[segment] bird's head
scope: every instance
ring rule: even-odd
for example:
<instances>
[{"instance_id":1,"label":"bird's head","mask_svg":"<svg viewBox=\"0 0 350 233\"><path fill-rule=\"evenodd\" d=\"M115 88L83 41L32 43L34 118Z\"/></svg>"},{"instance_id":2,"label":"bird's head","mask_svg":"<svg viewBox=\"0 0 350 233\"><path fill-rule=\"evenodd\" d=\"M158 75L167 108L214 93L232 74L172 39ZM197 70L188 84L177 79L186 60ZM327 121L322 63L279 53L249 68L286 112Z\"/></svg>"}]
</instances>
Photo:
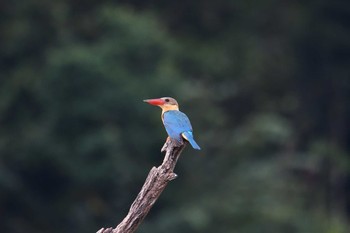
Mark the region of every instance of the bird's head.
<instances>
[{"instance_id":1,"label":"bird's head","mask_svg":"<svg viewBox=\"0 0 350 233\"><path fill-rule=\"evenodd\" d=\"M177 102L174 98L168 97L161 97L163 98L153 99L147 99L143 101L146 102L152 105L159 106L164 111L175 110L179 110L179 106Z\"/></svg>"}]
</instances>

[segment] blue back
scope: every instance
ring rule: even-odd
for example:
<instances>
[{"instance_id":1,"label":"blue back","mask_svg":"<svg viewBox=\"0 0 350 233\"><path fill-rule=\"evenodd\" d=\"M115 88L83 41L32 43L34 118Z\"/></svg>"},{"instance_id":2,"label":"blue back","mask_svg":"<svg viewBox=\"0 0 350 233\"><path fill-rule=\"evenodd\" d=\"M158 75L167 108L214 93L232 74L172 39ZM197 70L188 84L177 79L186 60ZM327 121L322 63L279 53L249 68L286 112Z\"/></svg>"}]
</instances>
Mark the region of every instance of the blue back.
<instances>
[{"instance_id":1,"label":"blue back","mask_svg":"<svg viewBox=\"0 0 350 233\"><path fill-rule=\"evenodd\" d=\"M179 111L173 110L172 110L165 112L163 115L163 121L165 128L167 132L170 137L178 140L179 142L181 139L181 133L189 131L192 131L192 127L190 122L187 116L183 113Z\"/></svg>"}]
</instances>

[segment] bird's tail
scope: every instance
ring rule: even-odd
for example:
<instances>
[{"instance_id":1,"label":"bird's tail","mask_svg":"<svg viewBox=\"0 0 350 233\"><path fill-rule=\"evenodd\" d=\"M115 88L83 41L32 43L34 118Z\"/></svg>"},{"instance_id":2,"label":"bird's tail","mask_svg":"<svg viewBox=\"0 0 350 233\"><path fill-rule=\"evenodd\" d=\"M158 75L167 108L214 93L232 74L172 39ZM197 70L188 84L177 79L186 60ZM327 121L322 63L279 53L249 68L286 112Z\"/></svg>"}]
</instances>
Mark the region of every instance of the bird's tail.
<instances>
[{"instance_id":1,"label":"bird's tail","mask_svg":"<svg viewBox=\"0 0 350 233\"><path fill-rule=\"evenodd\" d=\"M186 131L188 132L183 132L182 134L183 138L184 138L190 143L193 148L199 150L201 149L197 143L195 141L193 137L193 133L190 131Z\"/></svg>"}]
</instances>

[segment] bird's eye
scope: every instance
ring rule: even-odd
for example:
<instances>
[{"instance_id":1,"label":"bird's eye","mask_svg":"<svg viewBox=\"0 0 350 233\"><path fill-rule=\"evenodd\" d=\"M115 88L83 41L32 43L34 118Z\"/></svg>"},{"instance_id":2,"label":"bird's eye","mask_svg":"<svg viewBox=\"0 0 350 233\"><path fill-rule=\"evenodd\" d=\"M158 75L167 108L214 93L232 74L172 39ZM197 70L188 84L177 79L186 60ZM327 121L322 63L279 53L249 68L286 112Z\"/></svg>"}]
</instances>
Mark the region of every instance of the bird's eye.
<instances>
[{"instance_id":1,"label":"bird's eye","mask_svg":"<svg viewBox=\"0 0 350 233\"><path fill-rule=\"evenodd\" d=\"M169 99L165 99L165 102L169 102Z\"/></svg>"}]
</instances>

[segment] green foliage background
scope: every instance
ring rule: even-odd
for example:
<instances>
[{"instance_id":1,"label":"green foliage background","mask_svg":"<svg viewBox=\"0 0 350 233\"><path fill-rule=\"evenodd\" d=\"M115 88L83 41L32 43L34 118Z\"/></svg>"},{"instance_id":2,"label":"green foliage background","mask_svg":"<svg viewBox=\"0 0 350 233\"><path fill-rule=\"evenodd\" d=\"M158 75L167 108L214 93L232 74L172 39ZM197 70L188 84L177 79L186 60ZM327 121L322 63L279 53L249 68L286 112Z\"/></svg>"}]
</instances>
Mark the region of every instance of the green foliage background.
<instances>
[{"instance_id":1,"label":"green foliage background","mask_svg":"<svg viewBox=\"0 0 350 233\"><path fill-rule=\"evenodd\" d=\"M105 226L115 226L125 215L151 167L161 163L163 155L159 152L166 135L159 118L160 110L142 103L142 99L166 96L175 97L192 121L197 141L203 149L199 152L187 147L176 168L179 177L167 187L138 232L225 233L231 232L248 233L280 232L287 233L345 233L350 231L350 29L350 3L346 1L261 1L138 1L134 0L108 1L26 0L0 3L0 227L3 232L19 233L94 232Z\"/></svg>"}]
</instances>

